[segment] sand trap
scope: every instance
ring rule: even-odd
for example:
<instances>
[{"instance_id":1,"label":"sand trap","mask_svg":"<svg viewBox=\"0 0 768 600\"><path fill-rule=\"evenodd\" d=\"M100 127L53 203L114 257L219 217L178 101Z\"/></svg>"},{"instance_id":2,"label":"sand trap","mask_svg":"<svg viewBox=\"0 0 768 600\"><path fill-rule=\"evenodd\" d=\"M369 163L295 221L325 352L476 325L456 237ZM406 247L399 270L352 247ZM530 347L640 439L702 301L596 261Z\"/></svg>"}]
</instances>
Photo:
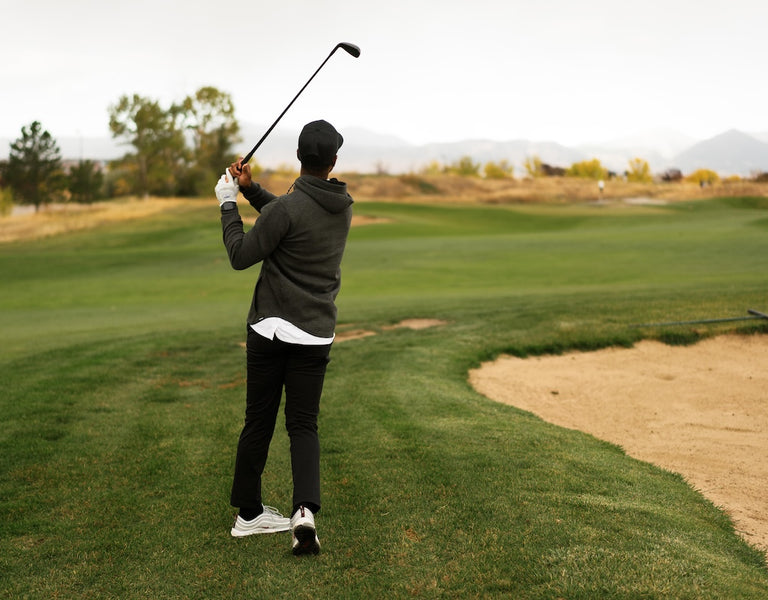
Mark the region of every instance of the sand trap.
<instances>
[{"instance_id":1,"label":"sand trap","mask_svg":"<svg viewBox=\"0 0 768 600\"><path fill-rule=\"evenodd\" d=\"M521 359L506 356L470 372L470 384L487 397L531 412L554 424L587 432L624 448L627 454L683 475L691 485L731 515L738 531L753 545L768 551L768 355L768 336L746 336L726 335L685 347L672 347L658 342L644 341L632 348Z\"/></svg>"}]
</instances>

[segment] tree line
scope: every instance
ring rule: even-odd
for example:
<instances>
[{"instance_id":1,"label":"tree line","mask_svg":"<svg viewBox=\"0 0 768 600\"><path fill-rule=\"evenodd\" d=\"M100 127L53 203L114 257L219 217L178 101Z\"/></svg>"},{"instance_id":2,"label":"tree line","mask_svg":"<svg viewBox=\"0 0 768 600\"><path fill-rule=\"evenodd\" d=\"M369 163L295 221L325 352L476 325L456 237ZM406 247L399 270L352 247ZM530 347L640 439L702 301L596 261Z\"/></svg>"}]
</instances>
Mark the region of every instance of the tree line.
<instances>
[{"instance_id":1,"label":"tree line","mask_svg":"<svg viewBox=\"0 0 768 600\"><path fill-rule=\"evenodd\" d=\"M0 164L0 209L11 201L39 207L47 202L68 201L87 203L105 198L132 195L143 196L197 196L209 194L223 166L237 159L232 147L240 141L240 129L231 95L206 85L177 103L164 107L156 100L136 94L123 96L108 108L109 128L113 137L129 148L124 156L109 163L108 167L91 160L81 160L75 164L64 164L56 140L36 121L22 128L21 136L11 144L8 161ZM646 160L639 158L630 160L623 174L612 172L595 159L578 162L568 167L559 167L546 164L537 156L530 156L522 163L526 176L533 179L562 176L603 180L621 177L632 182L648 183L655 179ZM463 176L482 176L489 179L514 178L514 166L505 160L482 164L465 155L451 164L431 163L421 170L422 174L448 173ZM664 182L691 181L704 185L719 182L719 174L706 168L685 176L676 169L669 169L657 177ZM755 175L755 181L768 181L768 173Z\"/></svg>"},{"instance_id":2,"label":"tree line","mask_svg":"<svg viewBox=\"0 0 768 600\"><path fill-rule=\"evenodd\" d=\"M148 196L196 196L209 193L223 166L237 159L232 147L240 141L240 129L230 95L208 85L177 103L164 107L156 100L136 94L122 96L108 110L111 136L129 148L122 158L110 162L107 169L95 161L83 160L71 165L64 164L56 139L37 121L22 128L21 136L11 143L8 160L0 166L0 193L9 190L14 202L33 205L37 209L44 203L59 201L92 202L103 198L129 195Z\"/></svg>"},{"instance_id":3,"label":"tree line","mask_svg":"<svg viewBox=\"0 0 768 600\"><path fill-rule=\"evenodd\" d=\"M629 160L623 173L618 173L607 168L596 158L573 163L568 167L559 167L544 163L538 155L526 157L522 165L527 178L534 179L553 177L571 177L598 181L622 178L628 182L649 183L658 180L669 183L683 181L704 185L711 185L721 181L719 174L713 170L702 168L685 175L679 169L671 168L658 175L654 175L647 160L637 157ZM464 156L453 162L443 165L434 160L421 171L422 175L451 174L463 176L480 176L490 179L514 179L514 167L507 161L490 161L484 164L474 161L470 156ZM755 173L753 180L759 182L768 182L768 173Z\"/></svg>"}]
</instances>

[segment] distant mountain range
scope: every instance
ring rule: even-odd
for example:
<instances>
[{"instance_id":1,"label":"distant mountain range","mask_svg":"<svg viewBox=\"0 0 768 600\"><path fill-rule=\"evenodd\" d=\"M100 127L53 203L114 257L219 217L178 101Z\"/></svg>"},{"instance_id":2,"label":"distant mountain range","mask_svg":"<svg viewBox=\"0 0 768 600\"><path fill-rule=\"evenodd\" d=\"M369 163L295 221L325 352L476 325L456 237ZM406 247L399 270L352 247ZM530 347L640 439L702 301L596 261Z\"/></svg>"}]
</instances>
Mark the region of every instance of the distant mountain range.
<instances>
[{"instance_id":1,"label":"distant mountain range","mask_svg":"<svg viewBox=\"0 0 768 600\"><path fill-rule=\"evenodd\" d=\"M675 157L675 164L684 172L701 167L707 167L721 173L747 175L758 171L763 172L768 172L768 143L748 134L735 130L730 130L715 137L695 144Z\"/></svg>"},{"instance_id":2,"label":"distant mountain range","mask_svg":"<svg viewBox=\"0 0 768 600\"><path fill-rule=\"evenodd\" d=\"M607 168L618 173L624 173L631 159L640 158L647 160L653 173L660 173L673 167L687 173L706 167L721 174L748 176L758 172L768 172L768 132L752 134L732 129L707 140L697 140L671 131L650 131L642 135L601 143L570 147L553 142L525 140L498 141L484 140L467 140L445 143L414 145L396 137L360 128L348 128L343 131L345 143L340 153L338 168L342 171L397 173L416 172L433 161L448 165L468 155L477 163L506 161L514 166L517 174L522 176L524 160L535 155L551 166L567 167L576 162L596 158ZM67 137L56 139L65 159L84 159L110 160L124 155L129 149L108 138L86 138ZM295 164L296 132L275 129L256 154L256 159L261 166L269 168ZM260 138L266 127L245 123L243 127L241 149L244 153ZM0 159L7 158L11 140L0 138Z\"/></svg>"}]
</instances>

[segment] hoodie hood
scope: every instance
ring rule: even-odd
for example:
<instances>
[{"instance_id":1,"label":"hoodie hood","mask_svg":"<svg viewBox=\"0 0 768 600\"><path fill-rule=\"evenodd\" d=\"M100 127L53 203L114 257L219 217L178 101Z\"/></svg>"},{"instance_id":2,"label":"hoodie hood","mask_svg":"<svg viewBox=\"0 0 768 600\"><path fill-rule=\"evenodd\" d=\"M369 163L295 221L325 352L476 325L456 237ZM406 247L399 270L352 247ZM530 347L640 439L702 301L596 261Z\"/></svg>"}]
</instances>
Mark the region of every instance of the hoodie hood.
<instances>
[{"instance_id":1,"label":"hoodie hood","mask_svg":"<svg viewBox=\"0 0 768 600\"><path fill-rule=\"evenodd\" d=\"M345 210L353 203L353 199L347 192L347 184L334 178L329 180L325 180L309 175L302 175L294 183L295 189L306 194L310 197L327 211L333 214L341 213Z\"/></svg>"}]
</instances>

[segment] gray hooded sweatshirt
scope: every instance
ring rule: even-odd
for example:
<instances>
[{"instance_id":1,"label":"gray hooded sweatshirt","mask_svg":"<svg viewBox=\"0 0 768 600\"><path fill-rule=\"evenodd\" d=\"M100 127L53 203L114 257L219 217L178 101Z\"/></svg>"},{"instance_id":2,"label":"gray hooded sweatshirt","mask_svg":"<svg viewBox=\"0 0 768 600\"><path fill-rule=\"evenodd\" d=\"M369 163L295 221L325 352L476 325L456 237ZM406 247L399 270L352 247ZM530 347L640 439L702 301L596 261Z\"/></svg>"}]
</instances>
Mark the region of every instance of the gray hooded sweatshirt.
<instances>
[{"instance_id":1,"label":"gray hooded sweatshirt","mask_svg":"<svg viewBox=\"0 0 768 600\"><path fill-rule=\"evenodd\" d=\"M293 189L286 195L278 197L253 182L249 188L240 188L243 195L260 214L253 227L245 234L242 220L236 207L221 212L223 238L232 267L240 271L262 261L247 320L250 325L269 317L280 317L306 332L317 337L333 337L337 312L335 300L340 288L340 266L351 222L353 200L346 191L346 184L335 179L325 180L304 174L295 181Z\"/></svg>"}]
</instances>

